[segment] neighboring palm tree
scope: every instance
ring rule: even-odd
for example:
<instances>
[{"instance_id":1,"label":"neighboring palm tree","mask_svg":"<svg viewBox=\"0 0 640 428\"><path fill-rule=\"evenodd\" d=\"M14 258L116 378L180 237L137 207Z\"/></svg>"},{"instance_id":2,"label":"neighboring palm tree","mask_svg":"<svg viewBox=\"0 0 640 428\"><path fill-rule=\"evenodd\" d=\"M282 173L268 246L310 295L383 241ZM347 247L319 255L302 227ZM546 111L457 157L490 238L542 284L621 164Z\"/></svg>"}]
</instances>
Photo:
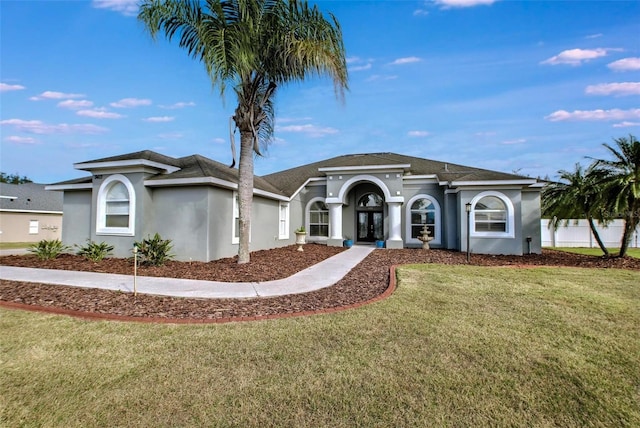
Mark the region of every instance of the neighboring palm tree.
<instances>
[{"instance_id":1,"label":"neighboring palm tree","mask_svg":"<svg viewBox=\"0 0 640 428\"><path fill-rule=\"evenodd\" d=\"M342 100L348 81L344 47L340 25L332 13L327 20L316 6L310 7L305 1L263 0L143 0L138 17L154 39L160 31L170 40L178 34L180 47L185 48L190 56L203 62L214 87L218 86L223 96L227 85L231 85L237 97L237 106L231 119L240 133L240 149L238 195L239 207L239 240L238 263L247 263L250 259L249 240L254 178L253 155L261 153L261 146L267 145L272 137L274 116L273 103L277 86L293 81L301 81L310 76L328 75L332 79L337 96ZM235 167L234 129L231 133L233 161Z\"/></svg>"},{"instance_id":2,"label":"neighboring palm tree","mask_svg":"<svg viewBox=\"0 0 640 428\"><path fill-rule=\"evenodd\" d=\"M562 222L566 226L570 219L586 218L592 233L605 256L609 257L609 253L598 232L595 223L596 218L602 224L606 224L609 220L606 216L606 212L602 207L602 202L599 196L602 191L591 168L585 171L580 164L576 162L575 171L571 172L564 170L557 171L562 182L553 182L545 187L542 194L542 214L551 219L550 226L556 229Z\"/></svg>"},{"instance_id":3,"label":"neighboring palm tree","mask_svg":"<svg viewBox=\"0 0 640 428\"><path fill-rule=\"evenodd\" d=\"M640 143L632 134L628 139L623 137L614 140L618 148L603 144L613 156L613 160L607 160L599 159L594 162L593 168L600 177L605 190L603 194L608 208L612 213L616 213L624 219L624 225L620 248L619 257L625 256L634 231L640 222Z\"/></svg>"}]
</instances>

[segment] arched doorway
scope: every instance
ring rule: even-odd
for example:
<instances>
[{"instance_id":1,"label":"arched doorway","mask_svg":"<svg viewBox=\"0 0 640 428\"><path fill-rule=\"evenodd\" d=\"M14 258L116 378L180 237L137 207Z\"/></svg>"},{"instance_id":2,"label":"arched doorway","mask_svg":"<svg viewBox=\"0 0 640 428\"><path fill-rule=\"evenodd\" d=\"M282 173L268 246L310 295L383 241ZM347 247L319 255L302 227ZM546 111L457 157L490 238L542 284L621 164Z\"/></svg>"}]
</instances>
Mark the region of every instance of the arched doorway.
<instances>
[{"instance_id":1,"label":"arched doorway","mask_svg":"<svg viewBox=\"0 0 640 428\"><path fill-rule=\"evenodd\" d=\"M358 199L356 206L356 211L357 223L356 228L357 234L356 238L357 242L372 242L384 239L384 217L383 206L384 200L378 193L371 192L365 194Z\"/></svg>"}]
</instances>

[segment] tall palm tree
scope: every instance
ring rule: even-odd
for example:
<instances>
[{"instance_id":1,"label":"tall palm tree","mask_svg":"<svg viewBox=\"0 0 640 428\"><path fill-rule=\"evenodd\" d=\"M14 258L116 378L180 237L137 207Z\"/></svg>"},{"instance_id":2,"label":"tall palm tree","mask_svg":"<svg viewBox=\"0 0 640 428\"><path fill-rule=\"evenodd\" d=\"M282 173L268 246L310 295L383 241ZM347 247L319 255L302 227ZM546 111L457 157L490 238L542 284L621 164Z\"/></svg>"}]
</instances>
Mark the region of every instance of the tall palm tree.
<instances>
[{"instance_id":1,"label":"tall palm tree","mask_svg":"<svg viewBox=\"0 0 640 428\"><path fill-rule=\"evenodd\" d=\"M600 223L606 224L608 222L607 213L602 206L602 202L599 197L601 190L592 169L584 170L580 164L576 163L574 172L563 170L557 171L562 181L551 183L544 188L542 195L542 212L544 216L551 218L550 226L556 229L562 222L566 225L570 219L586 218L592 233L605 256L609 257L609 253L598 232L595 223L596 218Z\"/></svg>"},{"instance_id":2,"label":"tall palm tree","mask_svg":"<svg viewBox=\"0 0 640 428\"><path fill-rule=\"evenodd\" d=\"M316 6L310 7L306 1L288 0L143 0L137 17L155 40L160 31L170 40L177 35L180 47L185 48L191 57L203 62L214 87L219 87L222 96L228 84L232 86L237 98L237 106L230 122L236 127L231 130L233 167L236 163L234 136L235 128L240 132L240 149L238 195L239 209L239 240L238 263L250 262L249 240L254 178L254 153L260 155L262 147L268 144L273 134L274 111L273 106L276 89L287 82L301 81L310 76L326 75L332 78L337 97L342 101L348 81L344 47L340 25L332 13L326 19Z\"/></svg>"},{"instance_id":3,"label":"tall palm tree","mask_svg":"<svg viewBox=\"0 0 640 428\"><path fill-rule=\"evenodd\" d=\"M614 140L617 148L606 143L602 145L613 155L613 160L597 159L593 165L597 173L601 175L605 191L603 194L610 210L621 215L624 220L624 225L619 257L625 256L634 231L640 222L640 142L632 134L627 138L622 137Z\"/></svg>"}]
</instances>

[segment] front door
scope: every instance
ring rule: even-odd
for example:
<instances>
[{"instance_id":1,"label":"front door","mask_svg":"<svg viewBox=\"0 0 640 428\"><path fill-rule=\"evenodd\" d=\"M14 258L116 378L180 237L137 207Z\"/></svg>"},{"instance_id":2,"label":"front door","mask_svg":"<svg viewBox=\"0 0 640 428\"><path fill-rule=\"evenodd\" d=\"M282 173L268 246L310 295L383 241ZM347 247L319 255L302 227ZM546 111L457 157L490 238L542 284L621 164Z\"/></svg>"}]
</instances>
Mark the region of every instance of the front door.
<instances>
[{"instance_id":1,"label":"front door","mask_svg":"<svg viewBox=\"0 0 640 428\"><path fill-rule=\"evenodd\" d=\"M372 242L383 239L383 212L379 211L359 211L357 214L358 219L357 234L357 241Z\"/></svg>"}]
</instances>

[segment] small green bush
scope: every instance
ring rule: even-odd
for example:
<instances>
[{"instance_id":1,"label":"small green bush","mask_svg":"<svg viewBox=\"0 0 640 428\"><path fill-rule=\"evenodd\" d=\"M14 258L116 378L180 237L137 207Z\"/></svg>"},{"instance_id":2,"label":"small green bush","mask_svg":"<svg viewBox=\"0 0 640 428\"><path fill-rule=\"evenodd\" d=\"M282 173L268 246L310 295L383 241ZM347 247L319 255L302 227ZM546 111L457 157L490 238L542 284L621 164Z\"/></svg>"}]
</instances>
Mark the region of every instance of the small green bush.
<instances>
[{"instance_id":1,"label":"small green bush","mask_svg":"<svg viewBox=\"0 0 640 428\"><path fill-rule=\"evenodd\" d=\"M141 264L145 265L160 266L175 256L169 252L172 248L171 239L162 239L160 235L157 232L153 237L145 239L139 242L135 241L134 245L138 248L138 254Z\"/></svg>"},{"instance_id":2,"label":"small green bush","mask_svg":"<svg viewBox=\"0 0 640 428\"><path fill-rule=\"evenodd\" d=\"M52 240L42 240L34 244L32 244L26 249L30 252L35 254L39 259L44 260L49 260L55 258L62 253L70 250L70 247L63 244L61 240L57 239Z\"/></svg>"},{"instance_id":3,"label":"small green bush","mask_svg":"<svg viewBox=\"0 0 640 428\"><path fill-rule=\"evenodd\" d=\"M87 244L83 246L76 245L78 248L77 255L83 256L87 259L94 262L99 262L112 253L114 246L108 244L104 242L97 243L91 240L87 240Z\"/></svg>"}]
</instances>

